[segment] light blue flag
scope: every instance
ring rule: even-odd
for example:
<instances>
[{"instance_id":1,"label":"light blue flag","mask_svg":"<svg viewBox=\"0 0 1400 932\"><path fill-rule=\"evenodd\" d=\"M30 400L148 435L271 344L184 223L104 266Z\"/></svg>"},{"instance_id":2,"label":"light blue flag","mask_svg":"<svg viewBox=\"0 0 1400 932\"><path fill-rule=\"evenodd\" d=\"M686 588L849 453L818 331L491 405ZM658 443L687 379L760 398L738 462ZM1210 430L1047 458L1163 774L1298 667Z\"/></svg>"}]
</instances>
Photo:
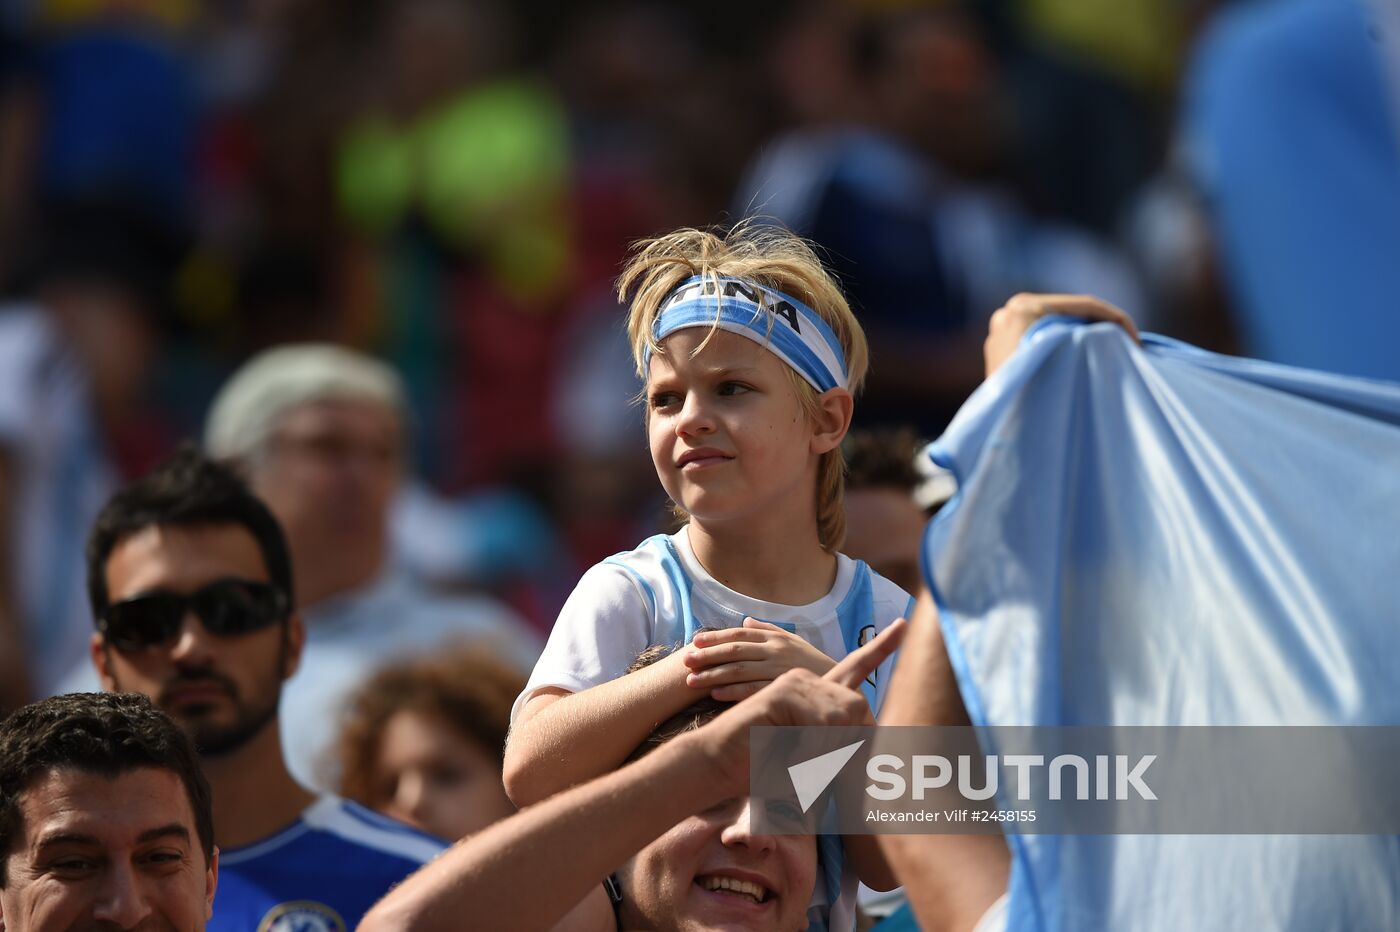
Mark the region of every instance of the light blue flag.
<instances>
[{"instance_id":1,"label":"light blue flag","mask_svg":"<svg viewBox=\"0 0 1400 932\"><path fill-rule=\"evenodd\" d=\"M1215 355L1150 334L1139 349L1115 326L1050 319L1033 328L1016 354L972 396L929 454L958 477L960 491L928 527L923 560L960 687L974 725L1400 725L1400 386ZM1400 840L1382 836L1023 836L1011 836L1010 930L1400 929Z\"/></svg>"}]
</instances>

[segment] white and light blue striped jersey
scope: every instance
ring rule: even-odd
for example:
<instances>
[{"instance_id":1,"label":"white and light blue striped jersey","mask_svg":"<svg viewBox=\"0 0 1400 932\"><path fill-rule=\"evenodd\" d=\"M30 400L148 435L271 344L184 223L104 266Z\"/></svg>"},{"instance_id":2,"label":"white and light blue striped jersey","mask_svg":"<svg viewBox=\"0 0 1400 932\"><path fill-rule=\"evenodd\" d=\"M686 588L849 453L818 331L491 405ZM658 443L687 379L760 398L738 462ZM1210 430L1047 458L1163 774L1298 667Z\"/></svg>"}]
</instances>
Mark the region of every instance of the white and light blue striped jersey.
<instances>
[{"instance_id":1,"label":"white and light blue striped jersey","mask_svg":"<svg viewBox=\"0 0 1400 932\"><path fill-rule=\"evenodd\" d=\"M692 552L685 527L674 535L654 535L633 550L610 557L586 571L560 613L545 648L512 712L513 719L530 695L547 686L578 692L621 676L641 651L657 644L687 644L699 627L736 628L749 616L796 633L837 661L912 609L912 599L903 589L856 561L839 553L836 581L825 597L804 606L793 606L754 599L726 587L707 572ZM878 711L894 657L883 663L866 685L867 697Z\"/></svg>"},{"instance_id":2,"label":"white and light blue striped jersey","mask_svg":"<svg viewBox=\"0 0 1400 932\"><path fill-rule=\"evenodd\" d=\"M208 932L344 932L355 928L364 913L394 885L446 848L446 843L344 799L326 794L306 809L294 824L259 843L220 852L218 887Z\"/></svg>"}]
</instances>

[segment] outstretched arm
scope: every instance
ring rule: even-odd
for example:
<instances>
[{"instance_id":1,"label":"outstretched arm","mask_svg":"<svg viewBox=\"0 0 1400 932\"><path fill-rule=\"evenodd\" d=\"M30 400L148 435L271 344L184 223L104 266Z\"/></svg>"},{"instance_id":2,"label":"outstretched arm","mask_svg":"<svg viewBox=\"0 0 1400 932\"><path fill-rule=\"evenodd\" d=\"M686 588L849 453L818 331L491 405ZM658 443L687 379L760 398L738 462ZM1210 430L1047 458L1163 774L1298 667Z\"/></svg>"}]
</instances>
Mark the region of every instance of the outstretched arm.
<instances>
[{"instance_id":1,"label":"outstretched arm","mask_svg":"<svg viewBox=\"0 0 1400 932\"><path fill-rule=\"evenodd\" d=\"M955 930L971 930L1006 889L1010 860L1006 843L1000 835L903 834L877 836L894 873L905 882L907 896L923 928ZM970 725L945 648L935 606L926 590L916 604L908 635L886 695L880 718L881 725Z\"/></svg>"},{"instance_id":2,"label":"outstretched arm","mask_svg":"<svg viewBox=\"0 0 1400 932\"><path fill-rule=\"evenodd\" d=\"M763 691L723 712L706 726L672 740L642 760L549 798L463 841L398 885L366 915L359 928L364 932L456 930L466 916L482 928L545 929L560 920L629 857L684 818L748 791L748 733L754 725L839 725L869 722L870 712L858 685L897 647L905 626L899 621L820 678L805 669L789 671ZM589 918L572 913L571 922Z\"/></svg>"}]
</instances>

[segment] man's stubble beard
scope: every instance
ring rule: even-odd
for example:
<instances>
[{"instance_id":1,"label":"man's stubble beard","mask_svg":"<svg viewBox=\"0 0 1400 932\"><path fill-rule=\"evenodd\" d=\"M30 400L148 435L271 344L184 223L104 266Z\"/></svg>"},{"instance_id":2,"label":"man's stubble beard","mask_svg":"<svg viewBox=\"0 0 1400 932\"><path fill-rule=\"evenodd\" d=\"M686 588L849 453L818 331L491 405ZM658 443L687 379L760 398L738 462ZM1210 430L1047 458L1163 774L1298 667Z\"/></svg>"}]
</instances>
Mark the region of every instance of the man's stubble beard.
<instances>
[{"instance_id":1,"label":"man's stubble beard","mask_svg":"<svg viewBox=\"0 0 1400 932\"><path fill-rule=\"evenodd\" d=\"M159 701L159 697L151 697L153 703L174 720L195 745L197 753L203 758L216 758L230 754L242 748L259 735L277 716L280 704L281 686L286 677L288 650L287 624L284 620L275 673L271 682L257 692L268 694L269 699L252 708L240 697L233 683L226 683L236 713L233 721L222 725L205 721L203 716L175 712ZM114 672L113 684L118 692L124 691ZM212 678L227 681L221 674L211 674ZM197 675L188 678L198 679Z\"/></svg>"}]
</instances>

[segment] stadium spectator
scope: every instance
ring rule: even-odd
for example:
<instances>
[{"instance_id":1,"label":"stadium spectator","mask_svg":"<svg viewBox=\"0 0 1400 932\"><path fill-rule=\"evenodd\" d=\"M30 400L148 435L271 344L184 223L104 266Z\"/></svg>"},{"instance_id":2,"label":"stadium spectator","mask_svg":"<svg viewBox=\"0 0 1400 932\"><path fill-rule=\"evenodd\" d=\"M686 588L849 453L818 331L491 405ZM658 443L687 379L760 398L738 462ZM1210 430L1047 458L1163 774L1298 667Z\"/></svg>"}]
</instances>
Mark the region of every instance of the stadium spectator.
<instances>
[{"instance_id":1,"label":"stadium spectator","mask_svg":"<svg viewBox=\"0 0 1400 932\"><path fill-rule=\"evenodd\" d=\"M82 588L82 540L99 509L120 481L123 446L141 431L143 390L158 347L162 312L168 310L169 279L178 258L178 242L163 222L127 200L95 198L51 206L34 238L19 291L27 297L0 309L0 708L15 707L36 696L53 694L72 671L83 668L89 627Z\"/></svg>"},{"instance_id":2,"label":"stadium spectator","mask_svg":"<svg viewBox=\"0 0 1400 932\"><path fill-rule=\"evenodd\" d=\"M917 592L922 586L918 564L921 541L930 511L918 498L920 491L931 484L915 465L923 446L909 429L886 429L851 431L843 445L848 468L845 501L847 529L843 552L854 559L864 560L873 570L911 592Z\"/></svg>"},{"instance_id":3,"label":"stadium spectator","mask_svg":"<svg viewBox=\"0 0 1400 932\"><path fill-rule=\"evenodd\" d=\"M212 456L234 460L286 530L308 631L303 666L284 693L283 712L285 750L293 772L304 784L326 786L334 725L351 692L386 662L465 641L495 652L504 662L526 670L539 650L534 634L505 606L485 596L440 595L419 584L390 560L389 514L406 469L409 421L401 381L390 367L353 351L328 345L293 345L269 350L253 358L224 385L211 408L206 427L206 447Z\"/></svg>"},{"instance_id":4,"label":"stadium spectator","mask_svg":"<svg viewBox=\"0 0 1400 932\"><path fill-rule=\"evenodd\" d=\"M398 887L367 915L361 929L367 932L407 929L423 932L461 928L461 917L468 913L484 928L507 928L591 930L739 927L790 931L807 928L807 906L817 878L816 846L809 835L761 835L752 831L747 797L749 728L756 725L874 724L859 684L896 648L906 626L897 622L820 677L806 669L791 669L767 688L729 707L708 697L661 724L632 752L625 766L539 803L459 845Z\"/></svg>"},{"instance_id":5,"label":"stadium spectator","mask_svg":"<svg viewBox=\"0 0 1400 932\"><path fill-rule=\"evenodd\" d=\"M479 651L464 651L450 655L406 662L381 669L355 697L338 742L341 794L441 838L456 839L470 835L516 811L501 785L502 758L512 701L524 689L525 677Z\"/></svg>"},{"instance_id":6,"label":"stadium spectator","mask_svg":"<svg viewBox=\"0 0 1400 932\"><path fill-rule=\"evenodd\" d=\"M50 698L18 710L0 724L0 927L12 932L55 932L60 929L205 929L216 890L219 854L214 845L210 790L191 742L167 716L154 709L146 698L129 695L73 694Z\"/></svg>"},{"instance_id":7,"label":"stadium spectator","mask_svg":"<svg viewBox=\"0 0 1400 932\"><path fill-rule=\"evenodd\" d=\"M1400 380L1400 317L1393 299L1400 282L1400 264L1394 260L1400 232L1400 10L1394 2L1283 0L1269 4L1233 4L1214 20L1200 42L1187 75L1181 131L1192 177L1202 190L1221 269L1245 354L1287 364L1376 379Z\"/></svg>"},{"instance_id":8,"label":"stadium spectator","mask_svg":"<svg viewBox=\"0 0 1400 932\"><path fill-rule=\"evenodd\" d=\"M283 681L297 670L306 636L293 599L293 580L286 542L273 515L228 468L187 450L116 495L100 513L87 547L89 594L98 632L91 639L91 656L106 690L143 692L169 714L195 739L212 792L215 839L223 848L223 874L211 928L234 930L287 927L350 928L379 895L442 848L442 843L348 801L307 791L289 772L281 750L278 705Z\"/></svg>"},{"instance_id":9,"label":"stadium spectator","mask_svg":"<svg viewBox=\"0 0 1400 932\"><path fill-rule=\"evenodd\" d=\"M1003 154L1005 131L998 123L996 64L967 12L956 5L874 12L848 36L849 47L841 62L861 99L860 120L798 126L763 148L738 191L734 208L747 216L771 217L819 245L865 327L875 359L862 409L860 424L911 424L930 436L935 436L982 378L976 358L987 311L1016 290L1092 291L1132 308L1140 304L1132 271L1112 249L1078 230L1031 215L1007 191L990 183Z\"/></svg>"}]
</instances>

